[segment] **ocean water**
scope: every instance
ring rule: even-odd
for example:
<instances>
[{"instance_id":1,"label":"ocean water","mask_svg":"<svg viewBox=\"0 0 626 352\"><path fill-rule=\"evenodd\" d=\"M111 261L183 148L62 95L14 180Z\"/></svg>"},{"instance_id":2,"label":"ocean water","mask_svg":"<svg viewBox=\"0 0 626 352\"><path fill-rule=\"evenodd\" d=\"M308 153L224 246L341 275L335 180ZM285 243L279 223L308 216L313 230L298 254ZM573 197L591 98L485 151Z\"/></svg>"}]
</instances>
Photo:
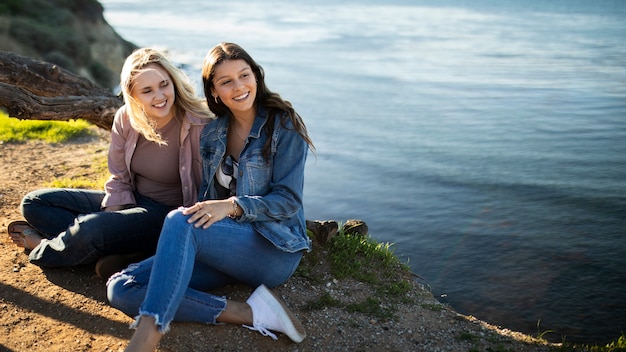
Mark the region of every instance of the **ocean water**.
<instances>
[{"instance_id":1,"label":"ocean water","mask_svg":"<svg viewBox=\"0 0 626 352\"><path fill-rule=\"evenodd\" d=\"M309 158L306 171L305 208L308 219L365 220L375 240L394 243L394 251L429 285L436 297L459 311L507 328L532 334L553 329L545 337L554 341L603 342L617 338L626 327L626 52L626 1L545 1L437 1L379 0L345 1L260 0L217 2L194 0L162 1L102 0L106 19L120 35L140 46L155 46L168 51L199 85L201 61L211 46L223 40L239 43L264 67L269 87L293 103L306 122L318 151Z\"/></svg>"}]
</instances>

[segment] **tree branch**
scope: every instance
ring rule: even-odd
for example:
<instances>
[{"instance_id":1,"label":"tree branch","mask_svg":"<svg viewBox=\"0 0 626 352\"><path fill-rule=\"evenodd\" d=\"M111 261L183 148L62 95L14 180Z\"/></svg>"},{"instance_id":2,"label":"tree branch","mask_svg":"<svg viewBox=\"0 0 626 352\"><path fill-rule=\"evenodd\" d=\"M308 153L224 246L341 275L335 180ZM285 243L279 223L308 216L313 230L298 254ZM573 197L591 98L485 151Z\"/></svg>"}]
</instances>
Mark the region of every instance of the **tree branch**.
<instances>
[{"instance_id":1,"label":"tree branch","mask_svg":"<svg viewBox=\"0 0 626 352\"><path fill-rule=\"evenodd\" d=\"M110 129L116 111L123 103L122 99L106 89L97 86L87 79L72 73L56 65L21 56L14 53L0 51L0 106L5 108L10 116L21 119L52 120L66 121L72 119L84 119L104 129Z\"/></svg>"}]
</instances>

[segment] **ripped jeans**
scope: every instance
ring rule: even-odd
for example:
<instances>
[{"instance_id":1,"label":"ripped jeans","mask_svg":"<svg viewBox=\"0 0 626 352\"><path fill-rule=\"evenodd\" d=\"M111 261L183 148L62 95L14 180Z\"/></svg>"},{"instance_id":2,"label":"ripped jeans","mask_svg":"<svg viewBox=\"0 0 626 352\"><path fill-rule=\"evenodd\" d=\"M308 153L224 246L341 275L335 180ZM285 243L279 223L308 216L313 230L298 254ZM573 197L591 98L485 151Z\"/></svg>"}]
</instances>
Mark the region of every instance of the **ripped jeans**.
<instances>
[{"instance_id":1,"label":"ripped jeans","mask_svg":"<svg viewBox=\"0 0 626 352\"><path fill-rule=\"evenodd\" d=\"M107 297L111 305L130 316L151 316L155 318L158 330L162 333L168 332L170 321L198 322L208 324L215 324L217 318L226 307L226 298L205 292L232 283L238 282L254 287L264 284L269 287L274 287L284 282L294 273L300 262L303 252L290 253L280 250L253 229L250 223L239 223L229 218L217 222L207 229L197 228L187 222L188 216L183 215L180 208L168 214L159 239L156 255L136 264L132 264L126 269L112 276L107 283Z\"/></svg>"}]
</instances>

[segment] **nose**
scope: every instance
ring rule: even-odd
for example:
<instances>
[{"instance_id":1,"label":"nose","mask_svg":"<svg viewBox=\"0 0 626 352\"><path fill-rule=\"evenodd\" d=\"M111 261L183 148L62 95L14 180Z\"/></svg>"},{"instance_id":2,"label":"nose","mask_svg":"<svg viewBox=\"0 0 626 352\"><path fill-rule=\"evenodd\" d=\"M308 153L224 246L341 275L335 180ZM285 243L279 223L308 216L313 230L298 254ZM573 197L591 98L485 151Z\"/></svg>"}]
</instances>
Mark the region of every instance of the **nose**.
<instances>
[{"instance_id":1,"label":"nose","mask_svg":"<svg viewBox=\"0 0 626 352\"><path fill-rule=\"evenodd\" d=\"M235 89L237 90L244 86L244 84L242 80L238 79L236 79L235 82Z\"/></svg>"}]
</instances>

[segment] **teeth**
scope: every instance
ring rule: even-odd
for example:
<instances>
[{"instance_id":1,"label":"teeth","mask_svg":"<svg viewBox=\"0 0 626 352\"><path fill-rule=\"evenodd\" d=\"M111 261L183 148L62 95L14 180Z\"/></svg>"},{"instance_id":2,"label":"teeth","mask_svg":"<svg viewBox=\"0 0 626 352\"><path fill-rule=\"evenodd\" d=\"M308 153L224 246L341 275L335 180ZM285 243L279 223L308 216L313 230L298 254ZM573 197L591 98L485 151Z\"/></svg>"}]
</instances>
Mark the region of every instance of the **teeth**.
<instances>
[{"instance_id":1,"label":"teeth","mask_svg":"<svg viewBox=\"0 0 626 352\"><path fill-rule=\"evenodd\" d=\"M245 98L249 95L249 92L247 92L237 97L232 98L235 100L241 100Z\"/></svg>"},{"instance_id":2,"label":"teeth","mask_svg":"<svg viewBox=\"0 0 626 352\"><path fill-rule=\"evenodd\" d=\"M166 105L167 101L165 101L159 104L155 104L154 106L158 108L164 107Z\"/></svg>"}]
</instances>

